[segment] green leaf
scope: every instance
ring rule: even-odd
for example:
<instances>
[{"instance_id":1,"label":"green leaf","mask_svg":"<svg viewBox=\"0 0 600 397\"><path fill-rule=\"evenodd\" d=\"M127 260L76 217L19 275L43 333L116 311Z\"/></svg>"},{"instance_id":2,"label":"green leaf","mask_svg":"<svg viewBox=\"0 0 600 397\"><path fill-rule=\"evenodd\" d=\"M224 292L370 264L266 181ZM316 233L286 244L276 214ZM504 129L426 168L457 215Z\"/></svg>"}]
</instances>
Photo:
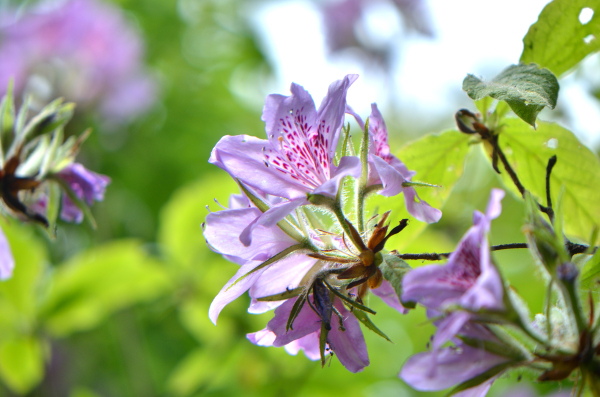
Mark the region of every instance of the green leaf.
<instances>
[{"instance_id":1,"label":"green leaf","mask_svg":"<svg viewBox=\"0 0 600 397\"><path fill-rule=\"evenodd\" d=\"M415 188L421 199L425 201L435 208L440 209L448 198L453 187L463 174L466 156L470 148L468 144L470 137L457 131L450 130L439 134L427 135L420 139L406 145L399 151L398 156L406 165L409 169L417 172L415 178L421 181L441 186L436 188ZM374 194L367 199L367 213L375 214L377 210L381 213L391 209L390 224L396 224L403 218L413 219L406 209L404 197L398 196L389 198ZM407 246L428 224L414 220L401 234L402 246ZM398 240L392 240L388 245L396 244ZM395 245L394 248L401 248Z\"/></svg>"},{"instance_id":2,"label":"green leaf","mask_svg":"<svg viewBox=\"0 0 600 397\"><path fill-rule=\"evenodd\" d=\"M158 241L164 248L169 257L179 266L197 270L196 266L210 253L203 236L201 225L210 211L206 208L209 204L213 211L222 209L213 200L217 200L224 205L228 205L228 199L232 192L238 192L239 188L232 178L226 177L224 173L221 172L207 175L199 181L186 186L175 192L170 200L161 211L160 220L160 226L158 232Z\"/></svg>"},{"instance_id":3,"label":"green leaf","mask_svg":"<svg viewBox=\"0 0 600 397\"><path fill-rule=\"evenodd\" d=\"M223 358L216 355L214 351L204 348L198 348L190 353L178 364L170 375L167 381L167 389L170 395L181 396L189 396L203 385L210 383L212 377L215 376L215 368L220 368L223 364Z\"/></svg>"},{"instance_id":4,"label":"green leaf","mask_svg":"<svg viewBox=\"0 0 600 397\"><path fill-rule=\"evenodd\" d=\"M586 289L594 287L596 280L600 279L600 250L597 250L595 254L586 262L582 270L579 280L581 287Z\"/></svg>"},{"instance_id":5,"label":"green leaf","mask_svg":"<svg viewBox=\"0 0 600 397\"><path fill-rule=\"evenodd\" d=\"M383 276L393 287L400 301L406 308L414 308L414 306L407 302L406 303L402 301L402 281L405 274L412 269L406 262L391 254L383 254L383 262L380 266Z\"/></svg>"},{"instance_id":6,"label":"green leaf","mask_svg":"<svg viewBox=\"0 0 600 397\"><path fill-rule=\"evenodd\" d=\"M12 390L20 394L24 394L29 391L42 380L44 372L44 354L43 349L39 340L33 337L27 337L25 336L0 342L0 375L5 384Z\"/></svg>"},{"instance_id":7,"label":"green leaf","mask_svg":"<svg viewBox=\"0 0 600 397\"><path fill-rule=\"evenodd\" d=\"M545 175L548 161L553 155L557 155L557 162L551 174L551 185L552 201L556 203L561 186L566 186L562 203L564 214L564 229L566 233L587 239L600 218L600 160L569 131L554 123L540 122L536 131L518 119L506 119L503 131L499 137L499 144L524 187L530 191L541 204L546 205ZM517 194L517 191L509 176L500 165L503 180L506 186Z\"/></svg>"},{"instance_id":8,"label":"green leaf","mask_svg":"<svg viewBox=\"0 0 600 397\"><path fill-rule=\"evenodd\" d=\"M464 79L462 89L474 100L479 100L487 96L506 102L516 115L534 127L537 114L545 107L554 108L557 102L559 87L556 77L547 69L540 69L534 64L520 64L510 66L489 82L485 82L470 74Z\"/></svg>"},{"instance_id":9,"label":"green leaf","mask_svg":"<svg viewBox=\"0 0 600 397\"><path fill-rule=\"evenodd\" d=\"M77 255L59 267L53 275L48 297L42 309L42 320L46 328L51 334L61 337L77 331L85 330L93 327L115 312L136 303L154 299L170 290L171 284L162 264L145 253L140 242L131 240L122 240L94 248Z\"/></svg>"},{"instance_id":10,"label":"green leaf","mask_svg":"<svg viewBox=\"0 0 600 397\"><path fill-rule=\"evenodd\" d=\"M523 40L524 48L520 61L527 63L534 62L541 66L549 69L558 77L575 66L588 55L600 49L600 17L598 13L600 9L600 0L554 0L547 5L540 14L537 22L531 26ZM588 23L582 24L579 18L583 9L587 8L593 11L592 19Z\"/></svg>"},{"instance_id":11,"label":"green leaf","mask_svg":"<svg viewBox=\"0 0 600 397\"><path fill-rule=\"evenodd\" d=\"M386 340L390 342L392 342L390 338L377 327L372 321L368 315L368 314L363 311L359 310L353 310L355 317L369 329Z\"/></svg>"}]
</instances>

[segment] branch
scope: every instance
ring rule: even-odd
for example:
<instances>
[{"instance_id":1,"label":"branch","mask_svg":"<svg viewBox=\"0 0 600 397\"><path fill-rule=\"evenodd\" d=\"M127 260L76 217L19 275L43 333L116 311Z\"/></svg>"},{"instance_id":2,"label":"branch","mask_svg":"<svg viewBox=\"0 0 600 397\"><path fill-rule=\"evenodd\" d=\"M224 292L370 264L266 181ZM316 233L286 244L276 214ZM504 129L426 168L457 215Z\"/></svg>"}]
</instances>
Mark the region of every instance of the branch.
<instances>
[{"instance_id":1,"label":"branch","mask_svg":"<svg viewBox=\"0 0 600 397\"><path fill-rule=\"evenodd\" d=\"M395 254L395 256L401 259L406 260L423 260L438 261L443 260L449 257L453 253L451 252L447 253L432 253L410 254ZM510 244L503 244L489 247L491 251L497 251L511 249L518 249L527 248L527 243L512 243ZM580 253L584 251L578 252Z\"/></svg>"}]
</instances>

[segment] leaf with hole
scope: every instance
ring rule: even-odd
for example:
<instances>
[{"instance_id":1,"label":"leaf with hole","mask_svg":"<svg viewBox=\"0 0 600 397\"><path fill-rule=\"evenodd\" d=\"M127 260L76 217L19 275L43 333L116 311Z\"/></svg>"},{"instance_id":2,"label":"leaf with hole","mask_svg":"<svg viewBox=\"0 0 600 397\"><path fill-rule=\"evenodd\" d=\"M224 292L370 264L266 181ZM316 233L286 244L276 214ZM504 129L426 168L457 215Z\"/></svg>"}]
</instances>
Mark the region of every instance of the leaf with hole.
<instances>
[{"instance_id":1,"label":"leaf with hole","mask_svg":"<svg viewBox=\"0 0 600 397\"><path fill-rule=\"evenodd\" d=\"M531 26L523 40L524 48L520 61L527 63L533 62L542 67L548 68L555 74L559 76L573 68L588 55L600 50L600 17L598 13L600 9L600 0L554 0L547 5L540 14L537 22Z\"/></svg>"}]
</instances>

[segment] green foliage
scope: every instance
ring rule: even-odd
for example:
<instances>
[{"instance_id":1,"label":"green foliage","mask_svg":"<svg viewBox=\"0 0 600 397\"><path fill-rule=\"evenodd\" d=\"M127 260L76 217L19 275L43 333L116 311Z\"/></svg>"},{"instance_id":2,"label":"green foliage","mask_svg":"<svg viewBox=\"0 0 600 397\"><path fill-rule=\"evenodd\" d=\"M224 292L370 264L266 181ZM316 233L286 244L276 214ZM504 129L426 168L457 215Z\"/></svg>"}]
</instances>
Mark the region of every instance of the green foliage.
<instances>
[{"instance_id":1,"label":"green foliage","mask_svg":"<svg viewBox=\"0 0 600 397\"><path fill-rule=\"evenodd\" d=\"M600 49L600 5L600 0L554 0L547 5L540 14L537 22L531 26L523 40L524 48L520 61L526 63L535 62L541 67L549 68L555 75L559 76L570 70L588 55ZM584 24L579 19L581 12L587 8L593 11L593 16L590 21Z\"/></svg>"},{"instance_id":2,"label":"green foliage","mask_svg":"<svg viewBox=\"0 0 600 397\"><path fill-rule=\"evenodd\" d=\"M50 291L41 311L45 327L52 335L63 337L77 331L85 330L94 327L115 312L138 302L152 300L170 290L171 284L162 264L148 255L138 241L128 240L121 240L91 249L75 256L58 268L53 275Z\"/></svg>"},{"instance_id":3,"label":"green foliage","mask_svg":"<svg viewBox=\"0 0 600 397\"><path fill-rule=\"evenodd\" d=\"M42 379L45 359L45 352L42 345L42 341L36 336L38 305L40 297L39 290L45 269L46 252L34 235L32 230L15 222L8 223L1 220L2 230L8 238L16 264L12 279L0 283L0 378L13 391L19 393L25 393L32 389Z\"/></svg>"},{"instance_id":4,"label":"green foliage","mask_svg":"<svg viewBox=\"0 0 600 397\"><path fill-rule=\"evenodd\" d=\"M469 150L469 137L457 131L450 130L439 134L428 135L401 148L398 157L405 163L409 170L418 172L413 179L440 186L438 187L416 188L420 198L435 208L441 209L444 203L448 198L453 187L463 174L465 158ZM390 198L375 195L367 200L367 213L375 214L377 208L384 210L391 210L391 224L396 224L401 219L411 217L406 209L403 197L398 196ZM392 239L389 245L395 247L404 246L417 236L427 225L421 222L412 222L406 229L401 232L402 242L398 243L398 239Z\"/></svg>"},{"instance_id":5,"label":"green foliage","mask_svg":"<svg viewBox=\"0 0 600 397\"><path fill-rule=\"evenodd\" d=\"M18 393L24 393L28 391L35 385L41 381L44 373L44 355L43 347L40 340L32 336L19 336L11 339L4 339L0 341L0 375L9 387Z\"/></svg>"},{"instance_id":6,"label":"green foliage","mask_svg":"<svg viewBox=\"0 0 600 397\"><path fill-rule=\"evenodd\" d=\"M594 287L598 279L600 279L600 250L598 250L585 264L580 275L579 280L581 287L586 289L590 289Z\"/></svg>"},{"instance_id":7,"label":"green foliage","mask_svg":"<svg viewBox=\"0 0 600 397\"><path fill-rule=\"evenodd\" d=\"M462 89L474 100L479 100L488 96L507 103L516 115L534 127L536 117L545 106L554 109L557 102L559 87L556 77L548 69L540 69L534 64L520 64L510 66L489 82L485 82L470 74L464 79Z\"/></svg>"},{"instance_id":8,"label":"green foliage","mask_svg":"<svg viewBox=\"0 0 600 397\"><path fill-rule=\"evenodd\" d=\"M556 203L559 191L564 185L564 228L566 233L587 239L600 218L600 190L596 187L600 185L600 163L596 155L586 147L569 131L554 123L540 122L536 131L519 119L507 119L499 139L499 144L523 185L534 195L539 202L545 205L546 191L545 175L548 161L553 155L557 155L557 163L551 174L551 184L552 200ZM502 171L503 182L512 190L517 191L507 173Z\"/></svg>"}]
</instances>

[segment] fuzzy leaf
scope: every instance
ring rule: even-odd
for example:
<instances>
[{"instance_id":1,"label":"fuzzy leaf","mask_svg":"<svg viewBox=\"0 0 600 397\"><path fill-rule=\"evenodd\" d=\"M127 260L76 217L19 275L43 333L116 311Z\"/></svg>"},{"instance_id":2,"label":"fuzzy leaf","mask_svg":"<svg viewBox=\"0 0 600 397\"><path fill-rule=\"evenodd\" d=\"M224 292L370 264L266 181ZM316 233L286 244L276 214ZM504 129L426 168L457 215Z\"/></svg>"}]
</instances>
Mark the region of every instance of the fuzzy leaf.
<instances>
[{"instance_id":1,"label":"fuzzy leaf","mask_svg":"<svg viewBox=\"0 0 600 397\"><path fill-rule=\"evenodd\" d=\"M597 12L600 11L600 0L554 0L547 5L540 14L537 22L531 26L523 40L524 48L520 61L527 63L533 62L550 70L558 77L575 66L588 55L600 49L600 17ZM590 22L582 23L579 17L593 12Z\"/></svg>"},{"instance_id":2,"label":"fuzzy leaf","mask_svg":"<svg viewBox=\"0 0 600 397\"><path fill-rule=\"evenodd\" d=\"M545 107L554 108L557 102L559 87L556 77L548 69L540 69L534 64L520 64L510 66L489 82L485 82L470 74L464 79L462 89L474 100L479 100L487 96L506 102L516 115L534 127L537 114Z\"/></svg>"},{"instance_id":3,"label":"fuzzy leaf","mask_svg":"<svg viewBox=\"0 0 600 397\"><path fill-rule=\"evenodd\" d=\"M402 301L402 281L405 274L412 269L406 262L393 255L385 254L383 256L384 261L380 266L383 276L393 287L402 305L408 308L413 308L414 304Z\"/></svg>"},{"instance_id":4,"label":"fuzzy leaf","mask_svg":"<svg viewBox=\"0 0 600 397\"><path fill-rule=\"evenodd\" d=\"M406 145L399 151L398 156L406 165L408 169L418 172L414 178L441 187L415 187L420 198L428 203L434 208L441 209L448 198L452 189L463 174L466 156L470 148L468 144L470 137L457 131L451 130L438 134L427 135L420 139ZM404 198L399 196L388 198L375 194L367 199L367 213L375 214L376 209L391 210L390 223L397 224L403 218L413 219L406 209ZM400 239L390 241L388 249L394 248L399 249L407 245L420 234L427 224L422 222L413 221L402 232L402 245L396 245Z\"/></svg>"},{"instance_id":5,"label":"fuzzy leaf","mask_svg":"<svg viewBox=\"0 0 600 397\"><path fill-rule=\"evenodd\" d=\"M499 137L499 143L509 162L519 177L520 181L541 204L546 204L545 174L548 161L553 155L557 155L557 162L551 174L551 187L552 199L555 205L562 185L565 189L563 200L564 229L566 233L587 239L600 218L600 160L569 131L554 123L540 122L536 131L519 119L506 119L503 131ZM505 170L500 166L505 185L515 192L517 191Z\"/></svg>"}]
</instances>

